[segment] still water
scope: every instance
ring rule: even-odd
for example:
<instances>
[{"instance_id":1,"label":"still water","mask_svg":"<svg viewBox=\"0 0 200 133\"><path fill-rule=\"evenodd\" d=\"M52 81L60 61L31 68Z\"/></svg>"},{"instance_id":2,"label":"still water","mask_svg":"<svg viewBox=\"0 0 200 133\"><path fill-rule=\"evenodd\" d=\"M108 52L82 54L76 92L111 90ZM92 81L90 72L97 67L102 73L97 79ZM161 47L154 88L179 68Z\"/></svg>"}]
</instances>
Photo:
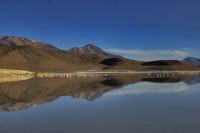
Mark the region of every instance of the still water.
<instances>
[{"instance_id":1,"label":"still water","mask_svg":"<svg viewBox=\"0 0 200 133\"><path fill-rule=\"evenodd\" d=\"M34 78L22 81L4 82L0 83L0 132L3 133L59 133L110 133L196 133L200 132L200 76L184 76L184 75L164 77L147 77L143 75L108 75L107 77L89 78L73 78L69 79L61 78Z\"/></svg>"}]
</instances>

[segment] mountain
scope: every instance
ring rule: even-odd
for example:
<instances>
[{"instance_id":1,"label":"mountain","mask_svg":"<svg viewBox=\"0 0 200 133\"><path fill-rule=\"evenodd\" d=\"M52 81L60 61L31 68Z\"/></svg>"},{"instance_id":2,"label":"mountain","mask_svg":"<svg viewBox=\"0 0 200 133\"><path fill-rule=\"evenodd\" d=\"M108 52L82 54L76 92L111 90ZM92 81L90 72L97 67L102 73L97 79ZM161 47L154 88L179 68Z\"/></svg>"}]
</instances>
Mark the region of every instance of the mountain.
<instances>
[{"instance_id":1,"label":"mountain","mask_svg":"<svg viewBox=\"0 0 200 133\"><path fill-rule=\"evenodd\" d=\"M48 50L57 50L59 49L54 46L46 43L39 42L34 40L30 40L26 38L18 37L4 36L0 36L0 44L6 45L9 46L24 46L28 45L29 46L33 46L37 48Z\"/></svg>"},{"instance_id":2,"label":"mountain","mask_svg":"<svg viewBox=\"0 0 200 133\"><path fill-rule=\"evenodd\" d=\"M92 55L97 55L105 57L116 57L123 58L120 56L111 54L107 52L106 52L100 48L92 44L88 44L82 47L74 47L70 49L70 51L81 54Z\"/></svg>"},{"instance_id":3,"label":"mountain","mask_svg":"<svg viewBox=\"0 0 200 133\"><path fill-rule=\"evenodd\" d=\"M22 46L9 46L0 44L0 69L15 69L19 70L40 71L81 71L94 70L98 71L102 70L115 71L135 71L168 70L196 70L199 68L182 62L170 61L142 62L138 62L130 60L123 58L115 58L108 56L108 57L96 55L91 55L75 53L71 51L57 50L47 50L28 45Z\"/></svg>"},{"instance_id":4,"label":"mountain","mask_svg":"<svg viewBox=\"0 0 200 133\"><path fill-rule=\"evenodd\" d=\"M15 37L0 37L0 69L13 69L17 70L40 71L86 71L90 70L97 71L141 71L172 70L199 70L200 68L178 61L166 61L142 62L127 59L117 55L113 55L102 50L102 49L90 44L80 48L73 48L69 50L61 50L51 45L23 38Z\"/></svg>"},{"instance_id":5,"label":"mountain","mask_svg":"<svg viewBox=\"0 0 200 133\"><path fill-rule=\"evenodd\" d=\"M99 66L95 66L103 59L101 57L93 56L82 55L74 53L69 51L55 50L46 50L34 47L34 46L27 45L23 46L13 46L1 45L0 43L0 69L16 69L20 70L39 71L70 71L86 69L93 68L99 69Z\"/></svg>"},{"instance_id":6,"label":"mountain","mask_svg":"<svg viewBox=\"0 0 200 133\"><path fill-rule=\"evenodd\" d=\"M1 68L10 69L29 70L33 71L42 70L50 70L59 69L63 70L66 66L67 68L67 64L63 62L52 56L44 50L28 45L20 46L14 46L0 45L0 66Z\"/></svg>"},{"instance_id":7,"label":"mountain","mask_svg":"<svg viewBox=\"0 0 200 133\"><path fill-rule=\"evenodd\" d=\"M196 66L200 66L200 59L198 58L190 57L188 57L182 60L182 61L189 64Z\"/></svg>"}]
</instances>

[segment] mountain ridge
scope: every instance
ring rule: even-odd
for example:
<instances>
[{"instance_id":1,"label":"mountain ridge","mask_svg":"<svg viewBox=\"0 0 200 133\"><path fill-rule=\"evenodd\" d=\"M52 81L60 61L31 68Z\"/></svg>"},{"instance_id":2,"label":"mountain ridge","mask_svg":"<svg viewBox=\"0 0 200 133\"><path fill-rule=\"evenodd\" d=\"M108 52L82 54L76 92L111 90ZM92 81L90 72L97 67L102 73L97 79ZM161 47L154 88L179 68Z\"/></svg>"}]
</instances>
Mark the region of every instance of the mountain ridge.
<instances>
[{"instance_id":1,"label":"mountain ridge","mask_svg":"<svg viewBox=\"0 0 200 133\"><path fill-rule=\"evenodd\" d=\"M162 60L151 62L141 62L133 60L127 59L123 57L117 55L113 55L104 51L100 48L92 44L89 44L79 48L78 52L75 50L61 50L53 46L42 43L36 41L32 41L25 38L11 37L4 37L6 36L0 38L0 69L13 69L17 70L40 71L86 71L90 70L101 71L145 71L168 70L172 70L170 71L179 70L199 70L199 68L179 61L172 61ZM31 42L35 42L34 44Z\"/></svg>"},{"instance_id":2,"label":"mountain ridge","mask_svg":"<svg viewBox=\"0 0 200 133\"><path fill-rule=\"evenodd\" d=\"M6 36L0 36L0 44L6 45L9 46L27 46L27 45L36 47L41 49L50 50L58 50L60 49L50 44L39 42L38 41L29 39L22 37Z\"/></svg>"},{"instance_id":3,"label":"mountain ridge","mask_svg":"<svg viewBox=\"0 0 200 133\"><path fill-rule=\"evenodd\" d=\"M112 57L121 58L125 58L123 57L118 55L114 55L104 51L104 50L98 47L93 44L86 44L85 46L79 47L73 47L70 49L68 50L70 51L81 54L92 55L97 55L105 57Z\"/></svg>"},{"instance_id":4,"label":"mountain ridge","mask_svg":"<svg viewBox=\"0 0 200 133\"><path fill-rule=\"evenodd\" d=\"M200 66L200 59L198 58L192 57L188 57L182 60L182 61L191 65L198 66Z\"/></svg>"}]
</instances>

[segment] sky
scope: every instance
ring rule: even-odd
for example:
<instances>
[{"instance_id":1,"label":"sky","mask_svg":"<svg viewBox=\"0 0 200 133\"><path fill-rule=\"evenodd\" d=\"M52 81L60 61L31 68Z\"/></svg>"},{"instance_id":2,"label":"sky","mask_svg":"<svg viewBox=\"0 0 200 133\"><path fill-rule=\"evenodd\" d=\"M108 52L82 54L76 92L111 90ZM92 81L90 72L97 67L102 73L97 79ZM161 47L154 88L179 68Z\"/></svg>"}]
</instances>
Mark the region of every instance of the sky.
<instances>
[{"instance_id":1,"label":"sky","mask_svg":"<svg viewBox=\"0 0 200 133\"><path fill-rule=\"evenodd\" d=\"M52 44L61 49L68 49L77 46L83 46L87 44L93 44L109 52L121 55L131 59L142 60L171 59L176 59L180 60L188 56L200 58L200 1L198 0L0 0L0 36L18 36Z\"/></svg>"}]
</instances>

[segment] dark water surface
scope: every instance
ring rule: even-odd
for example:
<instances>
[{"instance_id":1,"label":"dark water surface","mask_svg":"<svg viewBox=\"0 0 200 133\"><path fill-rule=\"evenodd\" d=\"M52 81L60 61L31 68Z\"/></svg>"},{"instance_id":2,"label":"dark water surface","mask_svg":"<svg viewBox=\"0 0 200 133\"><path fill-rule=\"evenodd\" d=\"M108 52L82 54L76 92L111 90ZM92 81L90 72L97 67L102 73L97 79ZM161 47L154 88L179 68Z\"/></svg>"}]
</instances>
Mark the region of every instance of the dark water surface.
<instances>
[{"instance_id":1,"label":"dark water surface","mask_svg":"<svg viewBox=\"0 0 200 133\"><path fill-rule=\"evenodd\" d=\"M35 78L24 81L19 81L3 83L0 83L0 132L3 133L84 133L165 133L196 133L200 132L200 76L172 76L159 78L155 77L149 77L137 75L114 75L106 77L90 78L74 78L70 79L58 78L42 78L44 79Z\"/></svg>"}]
</instances>

